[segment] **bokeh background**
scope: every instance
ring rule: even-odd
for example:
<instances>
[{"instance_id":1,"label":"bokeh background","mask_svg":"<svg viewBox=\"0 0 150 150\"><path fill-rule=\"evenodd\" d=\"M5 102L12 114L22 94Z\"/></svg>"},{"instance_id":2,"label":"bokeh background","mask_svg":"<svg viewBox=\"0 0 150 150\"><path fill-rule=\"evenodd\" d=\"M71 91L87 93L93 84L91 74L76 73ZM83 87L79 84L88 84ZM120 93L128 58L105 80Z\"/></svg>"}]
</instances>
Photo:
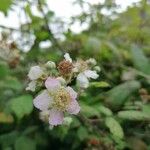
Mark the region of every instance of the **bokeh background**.
<instances>
[{"instance_id":1,"label":"bokeh background","mask_svg":"<svg viewBox=\"0 0 150 150\"><path fill-rule=\"evenodd\" d=\"M48 150L50 149L67 150L150 150L150 53L150 0L115 0L25 0L0 0L0 149L5 150ZM78 98L81 106L81 110L80 115L71 117L73 118L72 123L50 129L48 124L43 123L39 118L39 112L33 107L32 100L36 93L27 92L25 89L28 83L28 79L27 75L31 66L49 61L49 60L57 62L62 59L65 52L69 52L73 59L81 58L86 59L94 57L101 68L100 77Z\"/></svg>"}]
</instances>

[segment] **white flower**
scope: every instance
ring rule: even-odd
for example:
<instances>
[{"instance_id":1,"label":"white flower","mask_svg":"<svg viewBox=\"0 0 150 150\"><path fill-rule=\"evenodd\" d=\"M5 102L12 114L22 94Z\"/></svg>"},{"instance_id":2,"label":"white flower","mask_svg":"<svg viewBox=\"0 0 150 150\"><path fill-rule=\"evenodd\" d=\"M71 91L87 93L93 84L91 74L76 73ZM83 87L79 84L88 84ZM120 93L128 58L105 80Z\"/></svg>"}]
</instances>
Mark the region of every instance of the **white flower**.
<instances>
[{"instance_id":1,"label":"white flower","mask_svg":"<svg viewBox=\"0 0 150 150\"><path fill-rule=\"evenodd\" d=\"M56 66L55 62L51 61L49 61L46 63L46 67L51 68L51 69L56 68Z\"/></svg>"},{"instance_id":2,"label":"white flower","mask_svg":"<svg viewBox=\"0 0 150 150\"><path fill-rule=\"evenodd\" d=\"M87 79L93 78L91 79L95 79L99 77L99 76L96 72L96 71L89 70L85 70L84 72L79 73L79 75L77 77L77 84L82 88L87 88L89 85L89 80Z\"/></svg>"},{"instance_id":3,"label":"white flower","mask_svg":"<svg viewBox=\"0 0 150 150\"><path fill-rule=\"evenodd\" d=\"M66 61L68 61L72 63L72 59L69 54L70 53L65 53L64 57Z\"/></svg>"},{"instance_id":4,"label":"white flower","mask_svg":"<svg viewBox=\"0 0 150 150\"><path fill-rule=\"evenodd\" d=\"M33 92L34 92L36 88L36 81L34 80L29 83L27 88L25 89Z\"/></svg>"},{"instance_id":5,"label":"white flower","mask_svg":"<svg viewBox=\"0 0 150 150\"><path fill-rule=\"evenodd\" d=\"M29 70L28 76L30 79L31 80L35 80L41 77L44 73L42 69L38 66L33 66L32 68L31 66L30 72Z\"/></svg>"}]
</instances>

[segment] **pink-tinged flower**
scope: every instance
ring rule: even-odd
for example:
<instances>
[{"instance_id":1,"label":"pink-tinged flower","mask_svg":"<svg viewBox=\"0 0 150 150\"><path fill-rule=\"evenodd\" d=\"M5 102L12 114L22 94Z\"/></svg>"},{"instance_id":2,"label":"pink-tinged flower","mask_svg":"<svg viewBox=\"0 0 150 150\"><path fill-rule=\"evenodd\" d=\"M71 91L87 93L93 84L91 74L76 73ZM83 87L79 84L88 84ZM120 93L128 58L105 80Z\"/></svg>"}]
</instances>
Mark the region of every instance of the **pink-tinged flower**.
<instances>
[{"instance_id":1,"label":"pink-tinged flower","mask_svg":"<svg viewBox=\"0 0 150 150\"><path fill-rule=\"evenodd\" d=\"M65 87L61 85L58 79L49 77L45 82L45 87L46 85L47 90L45 90L39 95L35 98L33 102L35 107L41 110L42 111L49 111L49 124L54 126L59 125L63 123L64 116L64 112L68 112L70 114L78 114L80 110L80 107L76 99L77 97L77 93L70 87Z\"/></svg>"},{"instance_id":2,"label":"pink-tinged flower","mask_svg":"<svg viewBox=\"0 0 150 150\"><path fill-rule=\"evenodd\" d=\"M29 70L28 76L30 80L36 80L41 77L44 73L42 69L40 68L42 67L37 66L33 66L32 68L31 66L30 72Z\"/></svg>"}]
</instances>

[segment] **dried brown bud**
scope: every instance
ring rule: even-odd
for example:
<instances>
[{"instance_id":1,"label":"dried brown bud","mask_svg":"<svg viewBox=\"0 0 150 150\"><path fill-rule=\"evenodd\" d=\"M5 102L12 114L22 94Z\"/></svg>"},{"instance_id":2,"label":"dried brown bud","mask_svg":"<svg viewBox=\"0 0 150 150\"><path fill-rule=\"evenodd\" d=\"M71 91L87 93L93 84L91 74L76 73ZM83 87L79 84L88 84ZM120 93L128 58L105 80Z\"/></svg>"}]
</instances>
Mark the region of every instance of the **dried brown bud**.
<instances>
[{"instance_id":1,"label":"dried brown bud","mask_svg":"<svg viewBox=\"0 0 150 150\"><path fill-rule=\"evenodd\" d=\"M64 60L62 61L58 64L58 69L61 75L67 75L71 73L73 68L73 64L71 62Z\"/></svg>"}]
</instances>

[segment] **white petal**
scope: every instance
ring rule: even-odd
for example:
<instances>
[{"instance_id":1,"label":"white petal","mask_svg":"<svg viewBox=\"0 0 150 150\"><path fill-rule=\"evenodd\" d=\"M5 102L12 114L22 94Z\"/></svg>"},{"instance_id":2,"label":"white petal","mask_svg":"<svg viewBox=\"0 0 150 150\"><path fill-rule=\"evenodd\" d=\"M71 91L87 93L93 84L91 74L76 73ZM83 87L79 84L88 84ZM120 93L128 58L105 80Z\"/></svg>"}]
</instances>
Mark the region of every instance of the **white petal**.
<instances>
[{"instance_id":1,"label":"white petal","mask_svg":"<svg viewBox=\"0 0 150 150\"><path fill-rule=\"evenodd\" d=\"M95 79L99 77L99 75L95 72L97 71L87 70L85 71L84 72L85 76L89 78Z\"/></svg>"},{"instance_id":2,"label":"white petal","mask_svg":"<svg viewBox=\"0 0 150 150\"><path fill-rule=\"evenodd\" d=\"M50 114L49 119L49 124L51 125L55 125L53 126L59 125L63 123L64 116L63 112L59 111L55 109L51 109L49 113Z\"/></svg>"},{"instance_id":3,"label":"white petal","mask_svg":"<svg viewBox=\"0 0 150 150\"><path fill-rule=\"evenodd\" d=\"M33 101L34 106L39 109L43 111L48 109L51 104L52 104L53 100L49 95L47 90L44 90L41 94L36 97Z\"/></svg>"},{"instance_id":4,"label":"white petal","mask_svg":"<svg viewBox=\"0 0 150 150\"><path fill-rule=\"evenodd\" d=\"M87 77L82 73L80 73L77 77L77 83L80 87L85 88L87 88L89 86L89 82Z\"/></svg>"},{"instance_id":5,"label":"white petal","mask_svg":"<svg viewBox=\"0 0 150 150\"><path fill-rule=\"evenodd\" d=\"M72 60L69 54L70 53L65 53L64 57L66 61L68 61L72 63Z\"/></svg>"},{"instance_id":6,"label":"white petal","mask_svg":"<svg viewBox=\"0 0 150 150\"><path fill-rule=\"evenodd\" d=\"M43 75L43 70L38 66L33 66L32 68L31 66L30 72L29 70L28 76L30 79L31 80L35 80L39 78Z\"/></svg>"},{"instance_id":7,"label":"white petal","mask_svg":"<svg viewBox=\"0 0 150 150\"><path fill-rule=\"evenodd\" d=\"M27 88L25 89L33 92L34 92L36 88L36 81L34 80L29 83Z\"/></svg>"}]
</instances>

